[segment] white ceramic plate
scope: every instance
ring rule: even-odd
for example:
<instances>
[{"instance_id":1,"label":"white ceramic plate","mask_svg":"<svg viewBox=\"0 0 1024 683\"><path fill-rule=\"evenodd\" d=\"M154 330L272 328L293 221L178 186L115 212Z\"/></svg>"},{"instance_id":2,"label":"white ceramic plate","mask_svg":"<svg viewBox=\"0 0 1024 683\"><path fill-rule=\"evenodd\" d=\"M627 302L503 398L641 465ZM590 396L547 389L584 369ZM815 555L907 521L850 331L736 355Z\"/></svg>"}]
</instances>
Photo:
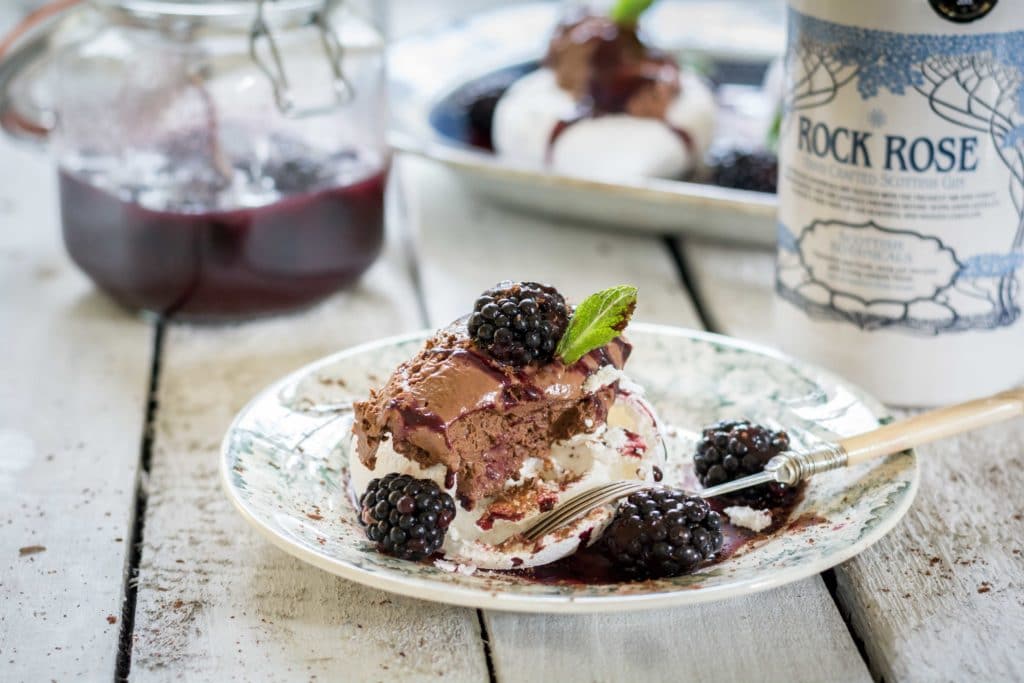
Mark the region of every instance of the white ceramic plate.
<instances>
[{"instance_id":1,"label":"white ceramic plate","mask_svg":"<svg viewBox=\"0 0 1024 683\"><path fill-rule=\"evenodd\" d=\"M541 3L508 7L481 14L442 30L404 40L393 46L389 56L393 121L391 141L397 149L439 161L449 166L470 189L501 205L624 230L697 235L761 245L775 244L777 203L775 195L722 188L707 184L657 179L638 179L633 182L612 183L571 177L513 163L463 143L442 122L451 93L476 80L514 66L539 60L558 15L558 4ZM756 71L782 50L784 38L781 3L771 2L689 0L659 3L643 27L659 44L718 63L728 63L731 73ZM732 94L719 119L718 139L750 144L764 137L752 119L771 117L758 109L757 99L739 85L720 90L720 97Z\"/></svg>"},{"instance_id":2,"label":"white ceramic plate","mask_svg":"<svg viewBox=\"0 0 1024 683\"><path fill-rule=\"evenodd\" d=\"M419 350L426 332L381 341L345 351L301 369L262 392L239 414L222 443L222 476L226 493L245 518L279 548L311 564L361 584L427 600L502 610L573 613L629 610L712 601L761 591L817 574L861 552L888 532L906 512L917 490L918 472L915 454L908 452L848 470L821 475L810 483L804 498L780 531L747 545L729 559L687 576L646 582L592 585L540 583L517 575L482 571L467 575L422 563L406 562L378 553L364 535L346 486L351 403L385 380L393 368ZM859 390L826 373L768 350L723 337L668 327L633 324L629 333L635 348L627 370L643 385L665 424L673 426L666 480L683 476L701 427L723 417L744 417L786 428L797 445L871 429L886 414L882 407Z\"/></svg>"}]
</instances>

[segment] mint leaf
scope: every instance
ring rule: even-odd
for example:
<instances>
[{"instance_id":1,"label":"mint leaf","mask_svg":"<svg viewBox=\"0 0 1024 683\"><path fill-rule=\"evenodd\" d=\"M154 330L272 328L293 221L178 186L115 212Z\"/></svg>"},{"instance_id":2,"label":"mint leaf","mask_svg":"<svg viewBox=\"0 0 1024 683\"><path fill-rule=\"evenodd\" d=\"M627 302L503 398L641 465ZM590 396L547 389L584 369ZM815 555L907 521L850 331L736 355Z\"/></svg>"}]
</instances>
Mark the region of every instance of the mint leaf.
<instances>
[{"instance_id":1,"label":"mint leaf","mask_svg":"<svg viewBox=\"0 0 1024 683\"><path fill-rule=\"evenodd\" d=\"M781 130L782 118L782 111L780 107L773 118L769 129L766 135L765 145L768 150L777 153Z\"/></svg>"},{"instance_id":2,"label":"mint leaf","mask_svg":"<svg viewBox=\"0 0 1024 683\"><path fill-rule=\"evenodd\" d=\"M577 307L557 348L556 353L566 365L571 365L591 351L605 345L620 335L628 324L636 306L638 289L632 286L620 285L599 292L588 297Z\"/></svg>"},{"instance_id":3,"label":"mint leaf","mask_svg":"<svg viewBox=\"0 0 1024 683\"><path fill-rule=\"evenodd\" d=\"M611 10L610 17L618 24L626 26L631 26L637 23L641 14L653 4L654 0L618 0Z\"/></svg>"}]
</instances>

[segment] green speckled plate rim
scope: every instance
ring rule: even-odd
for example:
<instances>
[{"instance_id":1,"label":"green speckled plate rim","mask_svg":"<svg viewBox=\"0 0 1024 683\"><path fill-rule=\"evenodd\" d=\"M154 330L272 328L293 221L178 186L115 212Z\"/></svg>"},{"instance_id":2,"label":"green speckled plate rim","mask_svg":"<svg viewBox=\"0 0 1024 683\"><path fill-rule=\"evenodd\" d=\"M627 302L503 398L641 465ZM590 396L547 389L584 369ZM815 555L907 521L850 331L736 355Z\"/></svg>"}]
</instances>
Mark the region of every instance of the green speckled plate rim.
<instances>
[{"instance_id":1,"label":"green speckled plate rim","mask_svg":"<svg viewBox=\"0 0 1024 683\"><path fill-rule=\"evenodd\" d=\"M920 475L917 454L911 451L909 486L898 491L886 516L873 525L856 541L821 558L786 568L766 570L764 579L738 581L727 585L620 595L610 594L595 596L523 595L507 590L496 591L456 586L396 571L370 572L339 558L305 547L276 528L248 505L230 479L233 462L230 437L248 412L269 395L278 395L283 388L316 371L346 358L390 346L427 338L434 330L424 330L370 342L338 352L303 367L259 392L238 414L227 431L221 447L221 481L226 494L241 515L273 544L294 557L340 577L377 589L424 600L460 606L531 613L592 613L632 611L711 602L761 592L819 574L853 557L877 542L903 518L916 496ZM880 421L890 418L884 406L862 389L819 367L797 360L769 347L721 335L666 325L633 323L630 331L648 334L681 337L762 356L785 364L817 383L841 386L858 400Z\"/></svg>"}]
</instances>

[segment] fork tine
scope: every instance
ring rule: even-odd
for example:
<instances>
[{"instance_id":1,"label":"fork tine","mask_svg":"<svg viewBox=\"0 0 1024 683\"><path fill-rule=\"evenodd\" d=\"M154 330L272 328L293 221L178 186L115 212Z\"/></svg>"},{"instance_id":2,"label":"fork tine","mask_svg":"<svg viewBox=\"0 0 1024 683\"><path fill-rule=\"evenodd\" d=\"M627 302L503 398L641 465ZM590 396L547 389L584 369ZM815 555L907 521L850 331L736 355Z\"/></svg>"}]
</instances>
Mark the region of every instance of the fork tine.
<instances>
[{"instance_id":1,"label":"fork tine","mask_svg":"<svg viewBox=\"0 0 1024 683\"><path fill-rule=\"evenodd\" d=\"M575 514L577 510L581 510L593 505L598 501L633 485L627 482L614 482L592 488L571 498L560 505L548 515L545 521L549 524L569 515ZM535 525L540 526L539 521Z\"/></svg>"},{"instance_id":2,"label":"fork tine","mask_svg":"<svg viewBox=\"0 0 1024 683\"><path fill-rule=\"evenodd\" d=\"M558 523L562 519L575 514L607 496L612 491L623 487L620 483L596 487L572 497L543 517L535 522L533 529L545 528Z\"/></svg>"},{"instance_id":3,"label":"fork tine","mask_svg":"<svg viewBox=\"0 0 1024 683\"><path fill-rule=\"evenodd\" d=\"M530 541L534 541L599 506L616 500L638 490L649 487L649 483L637 481L617 481L595 487L571 497L553 510L540 517L534 524L523 532L523 536Z\"/></svg>"},{"instance_id":4,"label":"fork tine","mask_svg":"<svg viewBox=\"0 0 1024 683\"><path fill-rule=\"evenodd\" d=\"M599 500L605 494L603 491L589 490L570 499L550 512L546 513L536 520L534 524L526 530L525 534L529 540L542 536L554 525L559 524L561 520L572 514L577 514L588 506L593 501Z\"/></svg>"},{"instance_id":5,"label":"fork tine","mask_svg":"<svg viewBox=\"0 0 1024 683\"><path fill-rule=\"evenodd\" d=\"M524 536L529 540L535 540L568 523L599 506L615 500L646 486L637 482L613 482L613 483L593 488L570 499L549 513L524 532Z\"/></svg>"},{"instance_id":6,"label":"fork tine","mask_svg":"<svg viewBox=\"0 0 1024 683\"><path fill-rule=\"evenodd\" d=\"M570 498L551 511L542 515L523 534L529 540L534 540L546 534L551 527L560 523L562 519L583 509L592 501L598 500L604 495L609 485L602 485L585 491Z\"/></svg>"}]
</instances>

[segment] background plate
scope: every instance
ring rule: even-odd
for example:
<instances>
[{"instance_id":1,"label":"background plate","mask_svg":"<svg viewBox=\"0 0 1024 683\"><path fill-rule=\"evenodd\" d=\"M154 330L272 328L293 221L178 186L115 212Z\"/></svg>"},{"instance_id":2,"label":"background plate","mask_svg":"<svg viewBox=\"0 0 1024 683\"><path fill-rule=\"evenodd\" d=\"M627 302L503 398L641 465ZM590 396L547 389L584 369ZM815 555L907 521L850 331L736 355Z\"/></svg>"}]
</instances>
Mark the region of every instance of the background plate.
<instances>
[{"instance_id":1,"label":"background plate","mask_svg":"<svg viewBox=\"0 0 1024 683\"><path fill-rule=\"evenodd\" d=\"M706 184L646 178L634 182L612 183L570 177L508 162L487 152L462 144L436 122L444 118L443 105L451 93L470 81L508 67L539 60L559 13L558 4L540 3L510 7L483 13L439 31L405 39L392 47L390 64L392 84L392 143L400 150L434 159L451 167L468 187L500 205L624 229L699 235L762 245L774 245L777 200L774 195L722 188ZM781 54L784 31L779 3L719 2L686 2L659 3L644 27L660 45L728 64L730 73L757 72L776 54ZM735 113L720 116L720 134L727 139L746 139ZM684 28L707 24L708 32L700 38ZM728 40L718 28L731 25L735 29Z\"/></svg>"},{"instance_id":2,"label":"background plate","mask_svg":"<svg viewBox=\"0 0 1024 683\"><path fill-rule=\"evenodd\" d=\"M538 612L594 612L627 610L703 602L756 592L814 575L857 554L882 537L906 512L916 492L919 471L912 451L814 479L787 526L725 561L688 576L652 581L599 585L542 584L510 574L481 571L467 575L424 564L401 561L376 552L364 536L346 488L351 401L363 398L370 387L383 383L394 367L420 349L426 332L357 347L310 365L260 393L240 414L223 440L222 473L225 491L244 517L278 546L298 558L353 581L413 597L475 607ZM668 327L633 324L629 333L635 348L629 367L630 375L645 387L664 423L674 426L665 478L670 481L676 468L685 467L702 426L721 418L743 416L788 429L795 444L804 446L836 434L849 435L873 428L886 413L878 403L831 375L758 347L722 337Z\"/></svg>"}]
</instances>

